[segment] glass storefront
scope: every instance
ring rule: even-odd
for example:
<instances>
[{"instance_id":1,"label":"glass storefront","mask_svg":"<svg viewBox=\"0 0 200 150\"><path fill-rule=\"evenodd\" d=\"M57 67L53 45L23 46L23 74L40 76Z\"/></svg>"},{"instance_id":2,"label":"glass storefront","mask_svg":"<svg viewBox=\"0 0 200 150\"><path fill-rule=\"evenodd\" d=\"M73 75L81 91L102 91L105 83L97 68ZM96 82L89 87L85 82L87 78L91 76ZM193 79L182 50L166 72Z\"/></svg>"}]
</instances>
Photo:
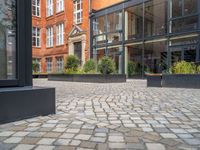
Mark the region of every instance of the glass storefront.
<instances>
[{"instance_id":1,"label":"glass storefront","mask_svg":"<svg viewBox=\"0 0 200 150\"><path fill-rule=\"evenodd\" d=\"M16 79L16 1L14 0L7 0L5 1L1 0L0 3L0 27L0 80L7 80Z\"/></svg>"},{"instance_id":2,"label":"glass storefront","mask_svg":"<svg viewBox=\"0 0 200 150\"><path fill-rule=\"evenodd\" d=\"M137 69L136 75L137 74L145 75L145 72L156 73L160 73L168 71L169 69L175 62L183 60L191 62L200 62L200 45L199 41L200 37L199 29L200 23L199 19L200 15L198 11L200 3L198 0L149 0L143 1L141 0L136 2L129 6L132 2L127 1L122 4L116 5L114 6L95 13L91 20L93 23L93 31L92 44L95 56L95 48L98 47L97 56L98 60L105 55L113 58L117 65L118 73L124 73L128 62L131 61L135 62ZM100 49L104 49L104 51L100 51ZM96 18L96 14L98 14Z\"/></svg>"}]
</instances>

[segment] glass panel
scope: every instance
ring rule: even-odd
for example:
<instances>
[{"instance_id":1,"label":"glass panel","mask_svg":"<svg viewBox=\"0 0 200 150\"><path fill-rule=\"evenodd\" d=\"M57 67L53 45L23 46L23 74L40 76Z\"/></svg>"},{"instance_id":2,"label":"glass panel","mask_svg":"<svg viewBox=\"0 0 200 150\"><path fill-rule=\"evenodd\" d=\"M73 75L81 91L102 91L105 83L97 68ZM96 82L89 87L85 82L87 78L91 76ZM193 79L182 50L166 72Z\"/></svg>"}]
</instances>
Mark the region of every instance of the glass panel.
<instances>
[{"instance_id":1,"label":"glass panel","mask_svg":"<svg viewBox=\"0 0 200 150\"><path fill-rule=\"evenodd\" d=\"M105 54L105 49L98 49L97 52L97 61L98 61L103 57L107 54Z\"/></svg>"},{"instance_id":2,"label":"glass panel","mask_svg":"<svg viewBox=\"0 0 200 150\"><path fill-rule=\"evenodd\" d=\"M74 44L74 55L75 55L79 58L80 62L80 66L82 63L82 42L77 42L75 43Z\"/></svg>"},{"instance_id":3,"label":"glass panel","mask_svg":"<svg viewBox=\"0 0 200 150\"><path fill-rule=\"evenodd\" d=\"M189 50L185 50L184 53L184 60L188 62L196 62L196 49L193 49L193 48Z\"/></svg>"},{"instance_id":4,"label":"glass panel","mask_svg":"<svg viewBox=\"0 0 200 150\"><path fill-rule=\"evenodd\" d=\"M175 49L179 51L175 51L171 52L171 65L172 65L177 62L182 60L182 55L181 48L177 48Z\"/></svg>"},{"instance_id":5,"label":"glass panel","mask_svg":"<svg viewBox=\"0 0 200 150\"><path fill-rule=\"evenodd\" d=\"M166 45L167 45L165 41L161 42L159 42L149 43L145 44L144 57L145 71L155 73L160 73L165 70L167 69L167 50Z\"/></svg>"},{"instance_id":6,"label":"glass panel","mask_svg":"<svg viewBox=\"0 0 200 150\"><path fill-rule=\"evenodd\" d=\"M127 14L125 15L127 15L126 20L126 27L128 30L128 35L126 35L126 39L130 40L133 39L138 39L142 38L143 26L143 9L142 5L138 5L138 6L131 7L126 10Z\"/></svg>"},{"instance_id":7,"label":"glass panel","mask_svg":"<svg viewBox=\"0 0 200 150\"><path fill-rule=\"evenodd\" d=\"M106 44L107 40L106 42L106 35L101 35L94 37L93 44L94 45L99 45Z\"/></svg>"},{"instance_id":8,"label":"glass panel","mask_svg":"<svg viewBox=\"0 0 200 150\"><path fill-rule=\"evenodd\" d=\"M172 2L172 17L177 17L182 16L182 11L183 1L181 0L171 0Z\"/></svg>"},{"instance_id":9,"label":"glass panel","mask_svg":"<svg viewBox=\"0 0 200 150\"><path fill-rule=\"evenodd\" d=\"M122 13L120 12L116 12L108 15L108 18L107 23L108 21L107 26L107 32L115 32L121 30L122 30Z\"/></svg>"},{"instance_id":10,"label":"glass panel","mask_svg":"<svg viewBox=\"0 0 200 150\"><path fill-rule=\"evenodd\" d=\"M116 43L122 41L122 34L120 33L110 33L112 34L108 34L108 43Z\"/></svg>"},{"instance_id":11,"label":"glass panel","mask_svg":"<svg viewBox=\"0 0 200 150\"><path fill-rule=\"evenodd\" d=\"M134 46L129 46L128 49L128 60L134 62L136 65L135 74L138 75L142 75L142 56L143 46L141 45L132 45Z\"/></svg>"},{"instance_id":12,"label":"glass panel","mask_svg":"<svg viewBox=\"0 0 200 150\"><path fill-rule=\"evenodd\" d=\"M162 35L166 33L167 31L167 1L165 0L149 0L149 1L145 3L145 36L151 36Z\"/></svg>"},{"instance_id":13,"label":"glass panel","mask_svg":"<svg viewBox=\"0 0 200 150\"><path fill-rule=\"evenodd\" d=\"M123 66L122 68L123 64L123 59L122 50L123 52L122 47L118 47L116 48L110 48L109 51L109 56L115 61L116 67L116 73L121 74L122 74L122 72Z\"/></svg>"},{"instance_id":14,"label":"glass panel","mask_svg":"<svg viewBox=\"0 0 200 150\"><path fill-rule=\"evenodd\" d=\"M0 47L0 80L16 79L16 1L14 0L1 0L0 3Z\"/></svg>"},{"instance_id":15,"label":"glass panel","mask_svg":"<svg viewBox=\"0 0 200 150\"><path fill-rule=\"evenodd\" d=\"M181 32L194 30L198 28L198 16L192 16L194 17L189 17L185 18L172 21L172 31L173 33L177 32Z\"/></svg>"},{"instance_id":16,"label":"glass panel","mask_svg":"<svg viewBox=\"0 0 200 150\"><path fill-rule=\"evenodd\" d=\"M197 0L184 0L184 15L186 15L193 14L197 12L198 4Z\"/></svg>"},{"instance_id":17,"label":"glass panel","mask_svg":"<svg viewBox=\"0 0 200 150\"><path fill-rule=\"evenodd\" d=\"M96 35L105 33L105 16L102 16L98 18L93 20L93 35Z\"/></svg>"}]
</instances>

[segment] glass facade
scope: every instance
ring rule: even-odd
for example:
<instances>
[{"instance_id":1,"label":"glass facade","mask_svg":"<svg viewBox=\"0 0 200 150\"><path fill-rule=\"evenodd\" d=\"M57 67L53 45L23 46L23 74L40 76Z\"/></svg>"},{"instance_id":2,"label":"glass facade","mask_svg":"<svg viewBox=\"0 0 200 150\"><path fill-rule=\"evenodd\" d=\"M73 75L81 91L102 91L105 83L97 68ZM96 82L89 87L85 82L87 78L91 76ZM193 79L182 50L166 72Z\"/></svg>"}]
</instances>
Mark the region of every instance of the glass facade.
<instances>
[{"instance_id":1,"label":"glass facade","mask_svg":"<svg viewBox=\"0 0 200 150\"><path fill-rule=\"evenodd\" d=\"M128 1L96 12L91 16L91 21L93 28L91 39L91 43L92 57L98 61L100 59L104 56L110 56L115 60L117 68L117 73L127 73L128 62L131 61L135 62L136 66L136 75L143 75L147 72L154 73L161 73L166 71L176 62L182 60L198 63L200 60L199 56L200 52L199 44L200 34L200 1L196 0L142 0L140 1Z\"/></svg>"},{"instance_id":2,"label":"glass facade","mask_svg":"<svg viewBox=\"0 0 200 150\"><path fill-rule=\"evenodd\" d=\"M16 79L16 1L14 0L1 0L0 3L0 47L0 80L9 80Z\"/></svg>"}]
</instances>

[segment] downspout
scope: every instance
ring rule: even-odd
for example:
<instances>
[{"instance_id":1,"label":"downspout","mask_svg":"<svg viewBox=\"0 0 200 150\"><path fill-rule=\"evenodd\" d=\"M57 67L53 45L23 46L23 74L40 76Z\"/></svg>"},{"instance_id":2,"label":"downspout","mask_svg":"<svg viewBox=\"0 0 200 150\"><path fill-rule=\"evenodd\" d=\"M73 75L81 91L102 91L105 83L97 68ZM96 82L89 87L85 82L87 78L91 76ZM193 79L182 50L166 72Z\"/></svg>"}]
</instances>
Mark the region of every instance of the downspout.
<instances>
[{"instance_id":1,"label":"downspout","mask_svg":"<svg viewBox=\"0 0 200 150\"><path fill-rule=\"evenodd\" d=\"M91 53L90 55L91 51L90 46L91 48L90 44L90 40L91 36L90 38L91 32L90 26L91 28L90 24L90 20L91 6L91 1L93 0L88 0L89 6L88 5L89 9L89 29L88 42L88 50L89 60L91 57Z\"/></svg>"}]
</instances>

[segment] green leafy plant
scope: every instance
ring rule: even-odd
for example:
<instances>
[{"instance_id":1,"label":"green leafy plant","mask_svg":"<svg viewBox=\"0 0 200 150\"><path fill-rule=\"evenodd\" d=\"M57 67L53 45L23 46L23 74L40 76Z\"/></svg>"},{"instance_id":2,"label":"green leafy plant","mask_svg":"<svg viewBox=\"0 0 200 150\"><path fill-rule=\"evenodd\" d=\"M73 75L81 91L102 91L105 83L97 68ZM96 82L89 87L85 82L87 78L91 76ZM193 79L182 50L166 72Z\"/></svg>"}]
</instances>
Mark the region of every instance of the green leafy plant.
<instances>
[{"instance_id":1,"label":"green leafy plant","mask_svg":"<svg viewBox=\"0 0 200 150\"><path fill-rule=\"evenodd\" d=\"M200 65L198 65L196 69L196 71L199 75L200 73Z\"/></svg>"},{"instance_id":2,"label":"green leafy plant","mask_svg":"<svg viewBox=\"0 0 200 150\"><path fill-rule=\"evenodd\" d=\"M85 64L83 68L84 72L87 73L92 73L96 72L96 64L94 60L88 60Z\"/></svg>"},{"instance_id":3,"label":"green leafy plant","mask_svg":"<svg viewBox=\"0 0 200 150\"><path fill-rule=\"evenodd\" d=\"M77 70L70 69L66 69L66 72L64 73L69 74L84 74L84 71L80 68L75 69Z\"/></svg>"},{"instance_id":4,"label":"green leafy plant","mask_svg":"<svg viewBox=\"0 0 200 150\"><path fill-rule=\"evenodd\" d=\"M184 61L180 61L180 62L175 63L170 70L171 70L172 73L177 74L195 74L196 72L196 65L193 63Z\"/></svg>"},{"instance_id":5,"label":"green leafy plant","mask_svg":"<svg viewBox=\"0 0 200 150\"><path fill-rule=\"evenodd\" d=\"M33 73L38 73L39 71L39 63L35 61L32 61L32 67Z\"/></svg>"},{"instance_id":6,"label":"green leafy plant","mask_svg":"<svg viewBox=\"0 0 200 150\"><path fill-rule=\"evenodd\" d=\"M66 62L65 69L69 71L70 72L76 72L78 69L80 62L79 58L78 57L73 55L69 55L66 60Z\"/></svg>"},{"instance_id":7,"label":"green leafy plant","mask_svg":"<svg viewBox=\"0 0 200 150\"><path fill-rule=\"evenodd\" d=\"M116 69L116 65L113 59L109 57L106 56L104 57L99 61L98 68L99 72L103 74L110 74L114 73Z\"/></svg>"},{"instance_id":8,"label":"green leafy plant","mask_svg":"<svg viewBox=\"0 0 200 150\"><path fill-rule=\"evenodd\" d=\"M133 75L137 73L137 64L135 62L131 61L129 61L128 64L128 76L129 76Z\"/></svg>"}]
</instances>

